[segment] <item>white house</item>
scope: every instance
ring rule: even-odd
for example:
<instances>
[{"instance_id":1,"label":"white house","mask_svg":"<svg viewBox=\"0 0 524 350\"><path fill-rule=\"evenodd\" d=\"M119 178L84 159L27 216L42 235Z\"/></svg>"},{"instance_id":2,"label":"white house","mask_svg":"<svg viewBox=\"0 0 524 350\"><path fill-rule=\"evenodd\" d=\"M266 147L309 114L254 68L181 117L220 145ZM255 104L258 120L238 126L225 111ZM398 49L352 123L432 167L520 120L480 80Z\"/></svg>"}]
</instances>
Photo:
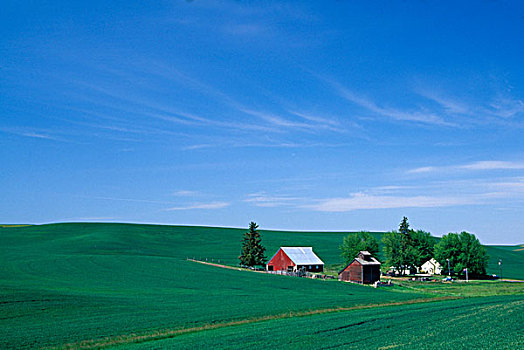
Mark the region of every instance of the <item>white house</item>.
<instances>
[{"instance_id":1,"label":"white house","mask_svg":"<svg viewBox=\"0 0 524 350\"><path fill-rule=\"evenodd\" d=\"M421 267L421 271L432 275L437 274L441 274L442 270L442 269L439 263L433 258L431 258L431 259L425 262Z\"/></svg>"}]
</instances>

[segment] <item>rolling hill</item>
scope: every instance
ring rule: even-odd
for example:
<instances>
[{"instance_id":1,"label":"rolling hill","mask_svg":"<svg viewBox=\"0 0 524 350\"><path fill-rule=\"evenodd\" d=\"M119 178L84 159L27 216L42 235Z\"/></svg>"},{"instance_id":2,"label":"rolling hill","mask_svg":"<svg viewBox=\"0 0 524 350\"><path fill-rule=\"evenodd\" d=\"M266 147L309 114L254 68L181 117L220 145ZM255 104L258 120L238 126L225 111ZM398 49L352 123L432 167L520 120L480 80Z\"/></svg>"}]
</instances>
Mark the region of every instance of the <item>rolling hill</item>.
<instances>
[{"instance_id":1,"label":"rolling hill","mask_svg":"<svg viewBox=\"0 0 524 350\"><path fill-rule=\"evenodd\" d=\"M280 318L295 314L388 303L407 303L428 298L429 293L405 290L401 288L379 289L333 281L312 280L217 268L187 261L186 258L206 259L235 266L244 229L123 224L75 223L0 228L2 243L0 251L0 348L25 348L60 347L71 342L71 348L80 348L82 344L95 344L102 339L132 339L182 330L236 322L250 322L269 317ZM338 247L346 233L261 231L269 256L281 245L297 245L312 246L326 263L334 266L340 263ZM524 252L512 247L487 247L502 258L508 277L523 278L519 274L523 262Z\"/></svg>"}]
</instances>

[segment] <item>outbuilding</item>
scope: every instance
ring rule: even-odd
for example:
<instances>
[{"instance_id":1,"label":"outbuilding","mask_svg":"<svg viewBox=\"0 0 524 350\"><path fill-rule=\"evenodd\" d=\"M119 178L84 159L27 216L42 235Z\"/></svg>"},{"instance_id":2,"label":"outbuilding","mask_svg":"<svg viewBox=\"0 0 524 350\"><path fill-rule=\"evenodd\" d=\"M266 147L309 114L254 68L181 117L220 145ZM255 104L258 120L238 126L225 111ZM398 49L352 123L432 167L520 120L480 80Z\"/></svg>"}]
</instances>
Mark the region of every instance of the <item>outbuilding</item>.
<instances>
[{"instance_id":1,"label":"outbuilding","mask_svg":"<svg viewBox=\"0 0 524 350\"><path fill-rule=\"evenodd\" d=\"M280 247L278 251L273 256L269 261L266 266L267 271L278 271L282 270L292 272L296 272L300 270L304 270L310 272L322 272L324 268L324 262L313 252L312 247Z\"/></svg>"},{"instance_id":2,"label":"outbuilding","mask_svg":"<svg viewBox=\"0 0 524 350\"><path fill-rule=\"evenodd\" d=\"M366 251L360 251L357 257L349 264L343 269L339 273L339 280L359 283L366 284L371 284L375 282L380 280L380 263L376 258L372 257L370 253Z\"/></svg>"}]
</instances>

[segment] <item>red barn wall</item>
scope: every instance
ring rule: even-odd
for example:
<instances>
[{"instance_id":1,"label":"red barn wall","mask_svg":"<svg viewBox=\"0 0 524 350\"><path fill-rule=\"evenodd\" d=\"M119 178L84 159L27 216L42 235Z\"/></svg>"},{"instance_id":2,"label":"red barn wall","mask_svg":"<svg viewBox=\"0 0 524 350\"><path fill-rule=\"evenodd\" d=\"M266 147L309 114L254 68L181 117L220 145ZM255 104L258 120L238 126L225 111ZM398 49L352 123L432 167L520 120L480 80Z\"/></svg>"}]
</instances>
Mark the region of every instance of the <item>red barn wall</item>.
<instances>
[{"instance_id":1,"label":"red barn wall","mask_svg":"<svg viewBox=\"0 0 524 350\"><path fill-rule=\"evenodd\" d=\"M362 270L362 266L361 265L358 261L354 260L351 264L346 267L339 275L339 280L356 282L361 283L363 282Z\"/></svg>"},{"instance_id":2,"label":"red barn wall","mask_svg":"<svg viewBox=\"0 0 524 350\"><path fill-rule=\"evenodd\" d=\"M288 266L295 266L295 265L289 257L285 254L283 250L280 249L275 255L267 264L267 269L270 270L269 266L272 266L274 271L283 270L287 270Z\"/></svg>"}]
</instances>

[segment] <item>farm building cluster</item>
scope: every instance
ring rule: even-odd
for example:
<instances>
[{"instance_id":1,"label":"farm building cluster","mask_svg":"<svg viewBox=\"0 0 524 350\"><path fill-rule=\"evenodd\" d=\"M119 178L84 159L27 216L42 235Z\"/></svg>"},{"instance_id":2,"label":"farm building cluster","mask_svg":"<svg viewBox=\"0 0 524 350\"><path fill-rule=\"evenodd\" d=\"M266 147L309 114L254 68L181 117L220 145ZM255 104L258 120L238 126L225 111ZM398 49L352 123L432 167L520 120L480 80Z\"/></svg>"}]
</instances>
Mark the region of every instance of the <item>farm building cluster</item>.
<instances>
[{"instance_id":1,"label":"farm building cluster","mask_svg":"<svg viewBox=\"0 0 524 350\"><path fill-rule=\"evenodd\" d=\"M314 273L320 273L324 271L324 263L314 252L312 247L280 247L274 255L269 260L265 268L267 272L272 273L279 272L283 274ZM367 251L360 251L357 256L346 266L338 272L338 280L343 281L365 284L373 284L380 280L381 272L381 263ZM441 273L442 269L439 263L433 257L417 269L417 273L424 273L432 275ZM411 272L405 271L406 275ZM394 267L391 271L394 273Z\"/></svg>"},{"instance_id":2,"label":"farm building cluster","mask_svg":"<svg viewBox=\"0 0 524 350\"><path fill-rule=\"evenodd\" d=\"M270 272L277 271L285 271L291 273L296 273L300 271L317 273L324 271L324 263L313 251L313 247L280 247L278 251L274 254L266 265L266 271ZM339 280L367 284L372 284L380 279L380 262L376 259L367 251L361 251L357 257L349 264L345 268L339 272Z\"/></svg>"}]
</instances>

